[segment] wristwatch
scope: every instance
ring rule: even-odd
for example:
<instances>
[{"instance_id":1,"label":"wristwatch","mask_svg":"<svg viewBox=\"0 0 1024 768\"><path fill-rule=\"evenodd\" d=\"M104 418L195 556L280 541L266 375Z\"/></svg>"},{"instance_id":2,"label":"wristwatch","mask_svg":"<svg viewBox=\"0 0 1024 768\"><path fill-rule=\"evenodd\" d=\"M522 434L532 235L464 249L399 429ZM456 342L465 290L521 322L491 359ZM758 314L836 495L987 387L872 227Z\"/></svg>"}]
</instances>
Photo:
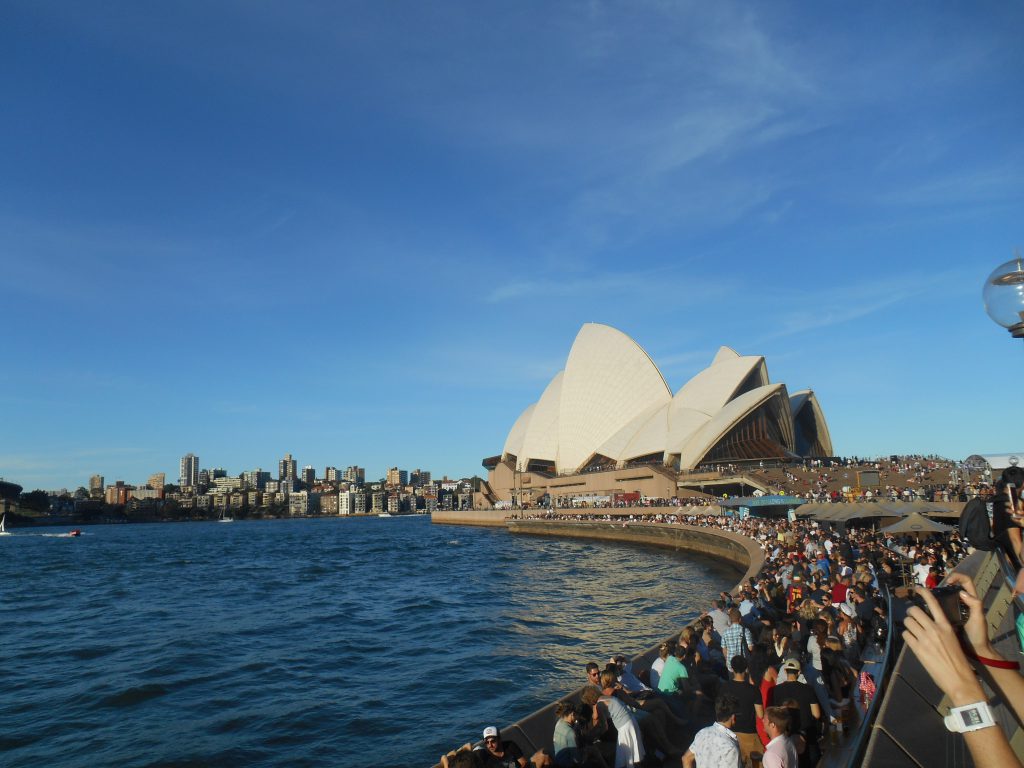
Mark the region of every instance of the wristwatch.
<instances>
[{"instance_id":1,"label":"wristwatch","mask_svg":"<svg viewBox=\"0 0 1024 768\"><path fill-rule=\"evenodd\" d=\"M958 707L951 708L949 713L944 719L945 726L949 731L957 733L967 733L996 725L990 709L987 702L982 701Z\"/></svg>"}]
</instances>

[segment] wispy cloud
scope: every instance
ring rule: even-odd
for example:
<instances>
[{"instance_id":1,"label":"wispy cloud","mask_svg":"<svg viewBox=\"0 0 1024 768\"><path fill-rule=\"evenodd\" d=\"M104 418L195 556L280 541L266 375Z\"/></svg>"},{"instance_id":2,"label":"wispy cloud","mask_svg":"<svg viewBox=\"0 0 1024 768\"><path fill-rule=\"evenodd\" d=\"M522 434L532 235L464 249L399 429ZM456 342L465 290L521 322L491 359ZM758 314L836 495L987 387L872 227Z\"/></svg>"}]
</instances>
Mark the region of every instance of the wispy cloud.
<instances>
[{"instance_id":1,"label":"wispy cloud","mask_svg":"<svg viewBox=\"0 0 1024 768\"><path fill-rule=\"evenodd\" d=\"M928 178L912 181L906 185L891 189L879 196L878 202L884 205L901 205L918 206L989 203L1002 200L1021 199L1020 177L1024 167L1023 158L1004 158L997 166L974 167L947 173L931 173Z\"/></svg>"},{"instance_id":2,"label":"wispy cloud","mask_svg":"<svg viewBox=\"0 0 1024 768\"><path fill-rule=\"evenodd\" d=\"M766 317L762 327L768 331L758 338L764 340L792 335L855 321L881 312L902 303L915 301L926 295L930 302L942 296L961 292L974 276L950 270L940 272L891 274L884 281L856 282L837 287L822 287L815 291L787 297L785 291L778 292L778 306L796 306L800 309L779 312L774 318Z\"/></svg>"},{"instance_id":3,"label":"wispy cloud","mask_svg":"<svg viewBox=\"0 0 1024 768\"><path fill-rule=\"evenodd\" d=\"M550 272L528 280L517 280L500 285L484 295L484 301L492 304L518 301L545 302L560 299L584 299L594 302L611 296L642 295L650 302L662 301L669 296L678 307L718 301L735 289L722 281L709 281L697 275L689 274L676 269L638 270L621 272L604 270L594 267L589 273L568 275Z\"/></svg>"}]
</instances>

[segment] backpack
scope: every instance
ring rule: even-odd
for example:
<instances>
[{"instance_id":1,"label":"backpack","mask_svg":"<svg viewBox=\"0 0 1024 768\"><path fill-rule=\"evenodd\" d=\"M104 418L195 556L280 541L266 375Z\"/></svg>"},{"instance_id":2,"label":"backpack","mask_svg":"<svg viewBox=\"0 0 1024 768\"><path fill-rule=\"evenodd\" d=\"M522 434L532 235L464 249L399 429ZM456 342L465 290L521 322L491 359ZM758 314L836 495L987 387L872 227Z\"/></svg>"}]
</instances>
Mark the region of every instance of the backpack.
<instances>
[{"instance_id":1,"label":"backpack","mask_svg":"<svg viewBox=\"0 0 1024 768\"><path fill-rule=\"evenodd\" d=\"M991 534L991 525L986 504L979 498L973 498L965 506L959 519L959 530L961 537L966 540L968 544L978 550L985 551L992 551L997 545Z\"/></svg>"}]
</instances>

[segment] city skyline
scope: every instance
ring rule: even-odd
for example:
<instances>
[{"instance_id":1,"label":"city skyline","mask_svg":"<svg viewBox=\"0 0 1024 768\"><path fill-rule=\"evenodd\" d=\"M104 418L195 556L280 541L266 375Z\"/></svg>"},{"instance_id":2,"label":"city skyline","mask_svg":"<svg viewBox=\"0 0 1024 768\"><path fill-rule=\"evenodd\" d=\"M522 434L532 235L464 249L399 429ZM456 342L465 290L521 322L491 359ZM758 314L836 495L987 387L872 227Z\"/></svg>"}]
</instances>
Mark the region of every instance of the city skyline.
<instances>
[{"instance_id":1,"label":"city skyline","mask_svg":"<svg viewBox=\"0 0 1024 768\"><path fill-rule=\"evenodd\" d=\"M456 1L398 10L372 4L182 3L160 9L118 2L101 6L16 1L7 5L0 40L9 64L0 74L11 119L0 125L7 161L0 182L0 273L6 366L0 371L0 476L29 490L85 487L93 473L137 483L157 471L176 479L180 458L190 451L239 469L274 468L284 445L306 466L359 463L378 478L390 467L430 466L457 478L483 474L480 459L500 453L508 427L553 377L583 323L606 323L639 340L674 392L724 346L769 359L771 379L816 391L838 455L933 453L953 458L1022 448L1006 410L1024 366L1023 348L986 317L980 298L984 277L1024 246L1021 144L1024 6L993 3L839 7L805 3L615 3L491 6Z\"/></svg>"}]
</instances>

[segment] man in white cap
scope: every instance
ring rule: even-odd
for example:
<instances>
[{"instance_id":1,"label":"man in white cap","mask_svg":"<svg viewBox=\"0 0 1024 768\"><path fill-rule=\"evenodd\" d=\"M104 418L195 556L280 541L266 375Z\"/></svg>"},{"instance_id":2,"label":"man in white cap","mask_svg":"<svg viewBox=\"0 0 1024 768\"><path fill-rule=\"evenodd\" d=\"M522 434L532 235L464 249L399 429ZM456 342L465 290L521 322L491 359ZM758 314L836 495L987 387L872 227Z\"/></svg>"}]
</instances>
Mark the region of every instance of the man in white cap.
<instances>
[{"instance_id":1,"label":"man in white cap","mask_svg":"<svg viewBox=\"0 0 1024 768\"><path fill-rule=\"evenodd\" d=\"M537 752L531 760L527 760L519 746L513 741L503 741L497 728L492 725L483 730L483 745L475 748L474 753L479 768L528 768L531 764L536 768L540 768L551 765L551 757L542 751Z\"/></svg>"}]
</instances>

